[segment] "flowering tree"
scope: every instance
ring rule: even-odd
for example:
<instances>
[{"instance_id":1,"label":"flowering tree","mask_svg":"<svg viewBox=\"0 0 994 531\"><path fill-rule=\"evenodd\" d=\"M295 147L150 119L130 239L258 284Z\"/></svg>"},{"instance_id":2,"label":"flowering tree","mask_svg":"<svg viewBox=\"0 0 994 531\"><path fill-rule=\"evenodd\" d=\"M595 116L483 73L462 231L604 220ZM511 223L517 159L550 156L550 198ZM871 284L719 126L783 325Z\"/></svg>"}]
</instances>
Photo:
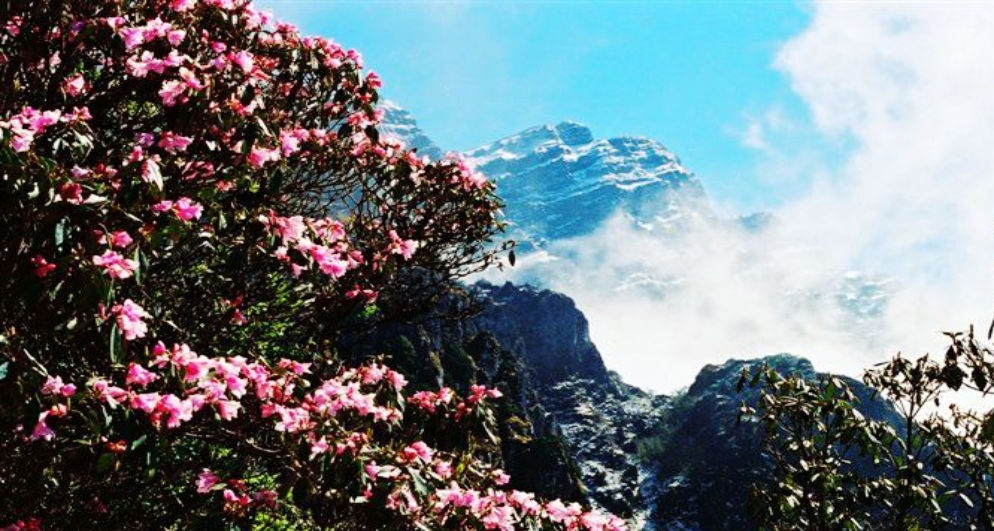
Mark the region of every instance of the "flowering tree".
<instances>
[{"instance_id":1,"label":"flowering tree","mask_svg":"<svg viewBox=\"0 0 994 531\"><path fill-rule=\"evenodd\" d=\"M621 521L505 488L507 478L478 443L494 420L485 402L499 398L499 390L476 387L464 398L447 389L405 394L405 376L374 361L350 368L335 355L334 338L342 323L361 318L369 304L404 300L414 270L452 279L487 266L495 256L491 240L500 230L494 186L455 156L433 164L376 133L378 77L362 73L361 56L326 39L305 37L240 0L6 0L0 13L0 462L0 515L12 529L71 528L102 523L141 528L324 526L339 529L448 528L619 529Z\"/></svg>"}]
</instances>

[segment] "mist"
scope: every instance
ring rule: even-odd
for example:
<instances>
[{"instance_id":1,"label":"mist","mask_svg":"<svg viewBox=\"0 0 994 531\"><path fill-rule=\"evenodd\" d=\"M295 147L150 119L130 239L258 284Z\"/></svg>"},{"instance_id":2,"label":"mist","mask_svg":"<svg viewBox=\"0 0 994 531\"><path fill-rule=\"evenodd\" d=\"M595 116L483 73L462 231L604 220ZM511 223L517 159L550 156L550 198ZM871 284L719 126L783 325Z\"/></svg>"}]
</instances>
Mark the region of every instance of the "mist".
<instances>
[{"instance_id":1,"label":"mist","mask_svg":"<svg viewBox=\"0 0 994 531\"><path fill-rule=\"evenodd\" d=\"M793 171L807 185L804 193L771 209L773 221L760 229L745 229L732 220L703 216L683 225L679 234L634 223L620 213L588 236L554 243L543 253L523 257L515 268L492 279L536 282L572 296L590 320L591 334L609 366L631 384L666 393L689 384L704 364L784 352L808 357L817 369L854 375L897 352L918 354L943 348L942 330L963 330L972 322L985 329L994 314L994 59L994 7L975 4L911 5L852 5L828 2L815 4L811 25L780 47L774 63L809 109L810 115L751 120L745 144L764 153L767 164L742 171L767 171L780 177ZM847 145L840 158L814 157L799 147L801 135L817 135L835 144Z\"/></svg>"}]
</instances>

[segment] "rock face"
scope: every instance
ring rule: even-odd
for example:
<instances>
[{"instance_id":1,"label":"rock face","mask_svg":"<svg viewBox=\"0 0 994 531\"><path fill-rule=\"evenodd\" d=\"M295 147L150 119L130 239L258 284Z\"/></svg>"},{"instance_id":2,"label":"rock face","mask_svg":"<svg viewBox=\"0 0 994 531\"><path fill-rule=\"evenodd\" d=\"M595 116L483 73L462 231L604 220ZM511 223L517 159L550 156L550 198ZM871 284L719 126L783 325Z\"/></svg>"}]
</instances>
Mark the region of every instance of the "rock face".
<instances>
[{"instance_id":1,"label":"rock face","mask_svg":"<svg viewBox=\"0 0 994 531\"><path fill-rule=\"evenodd\" d=\"M535 127L468 152L466 156L483 173L497 182L499 191L507 204L507 216L519 229L539 242L583 235L592 232L620 208L637 220L647 222L682 203L705 204L704 189L695 176L679 162L676 156L657 141L638 137L595 139L588 128L575 122L563 123Z\"/></svg>"},{"instance_id":2,"label":"rock face","mask_svg":"<svg viewBox=\"0 0 994 531\"><path fill-rule=\"evenodd\" d=\"M592 502L617 514L636 519L644 519L644 510L639 491L641 484L647 480L639 465L636 440L657 422L668 400L663 396L655 396L623 383L617 375L607 370L597 349L590 341L586 319L569 298L554 292L506 284L500 287L479 283L478 292L484 299L483 311L473 319L476 326L489 332L528 368L540 406L565 445L577 468L588 497Z\"/></svg>"},{"instance_id":3,"label":"rock face","mask_svg":"<svg viewBox=\"0 0 994 531\"><path fill-rule=\"evenodd\" d=\"M479 283L466 292L447 295L432 312L413 321L384 323L343 340L340 349L355 361L387 352L390 364L408 374L414 388L447 385L463 392L474 382L500 387L506 396L498 404L500 450L514 487L534 491L546 497L587 501L625 517L646 518L638 490L646 478L637 458L637 439L656 423L668 399L652 395L625 384L607 368L589 337L586 319L567 296L538 288Z\"/></svg>"},{"instance_id":4,"label":"rock face","mask_svg":"<svg viewBox=\"0 0 994 531\"><path fill-rule=\"evenodd\" d=\"M381 103L379 107L384 110L383 122L379 129L381 135L401 140L407 147L416 148L419 154L426 155L433 160L441 158L443 154L442 150L421 130L412 114L389 100Z\"/></svg>"},{"instance_id":5,"label":"rock face","mask_svg":"<svg viewBox=\"0 0 994 531\"><path fill-rule=\"evenodd\" d=\"M589 234L618 212L622 212L634 223L647 228L663 226L670 231L674 222L688 216L712 215L703 187L693 173L681 164L677 156L657 141L642 137L626 137L595 139L590 129L574 121L534 127L462 154L482 172L498 184L498 191L506 203L505 214L511 225L511 235L522 244L522 251L544 247L550 242ZM418 126L412 115L392 102L381 104L386 111L380 133L397 138L433 159L441 158L442 152Z\"/></svg>"},{"instance_id":6,"label":"rock face","mask_svg":"<svg viewBox=\"0 0 994 531\"><path fill-rule=\"evenodd\" d=\"M650 520L657 529L672 531L698 530L702 531L755 529L749 512L748 497L750 486L767 479L773 470L761 453L762 434L757 425L739 421L738 414L742 401L754 406L758 403L758 390L747 387L740 393L736 389L744 369L754 374L766 364L781 374L815 379L821 376L807 360L786 353L753 360L730 360L720 365L705 366L688 389L671 400L666 416L656 427L656 432L643 440L643 459L653 471L657 486L655 499L645 500L654 508ZM900 426L902 421L892 405L877 396L860 381L842 377L860 401L859 409L866 417Z\"/></svg>"}]
</instances>

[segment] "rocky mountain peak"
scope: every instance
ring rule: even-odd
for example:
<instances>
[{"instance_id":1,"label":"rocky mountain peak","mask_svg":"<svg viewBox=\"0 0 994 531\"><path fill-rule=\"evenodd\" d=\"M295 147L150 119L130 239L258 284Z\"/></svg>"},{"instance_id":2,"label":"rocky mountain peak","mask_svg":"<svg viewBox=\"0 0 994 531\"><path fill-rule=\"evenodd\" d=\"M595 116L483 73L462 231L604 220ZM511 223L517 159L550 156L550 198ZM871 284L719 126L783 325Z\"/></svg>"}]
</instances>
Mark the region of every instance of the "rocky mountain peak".
<instances>
[{"instance_id":1,"label":"rocky mountain peak","mask_svg":"<svg viewBox=\"0 0 994 531\"><path fill-rule=\"evenodd\" d=\"M425 133L419 126L411 113L389 100L380 103L379 108L383 110L384 114L382 122L378 129L382 135L402 141L406 146L417 149L418 153L425 155L432 159L440 159L443 155L443 151Z\"/></svg>"}]
</instances>

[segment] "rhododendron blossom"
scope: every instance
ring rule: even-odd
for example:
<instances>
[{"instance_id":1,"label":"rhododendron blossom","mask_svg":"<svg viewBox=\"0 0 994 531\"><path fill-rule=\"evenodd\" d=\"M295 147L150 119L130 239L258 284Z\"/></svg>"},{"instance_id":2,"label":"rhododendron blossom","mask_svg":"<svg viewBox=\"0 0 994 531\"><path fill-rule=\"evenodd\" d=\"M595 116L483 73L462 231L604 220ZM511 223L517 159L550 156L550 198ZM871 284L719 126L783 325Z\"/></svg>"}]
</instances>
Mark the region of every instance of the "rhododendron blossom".
<instances>
[{"instance_id":1,"label":"rhododendron blossom","mask_svg":"<svg viewBox=\"0 0 994 531\"><path fill-rule=\"evenodd\" d=\"M121 331L125 339L129 340L144 337L149 329L143 320L152 317L145 310L130 299L126 299L122 304L116 305L111 309L111 313L115 314L117 324Z\"/></svg>"},{"instance_id":2,"label":"rhododendron blossom","mask_svg":"<svg viewBox=\"0 0 994 531\"><path fill-rule=\"evenodd\" d=\"M107 250L101 255L96 255L92 257L93 263L97 266L104 268L105 273L111 278L118 279L123 279L130 278L138 267L137 261L125 258L113 250Z\"/></svg>"},{"instance_id":3,"label":"rhododendron blossom","mask_svg":"<svg viewBox=\"0 0 994 531\"><path fill-rule=\"evenodd\" d=\"M31 260L31 262L34 267L34 274L40 278L45 278L50 273L55 270L57 266L48 262L42 255L35 255Z\"/></svg>"}]
</instances>

